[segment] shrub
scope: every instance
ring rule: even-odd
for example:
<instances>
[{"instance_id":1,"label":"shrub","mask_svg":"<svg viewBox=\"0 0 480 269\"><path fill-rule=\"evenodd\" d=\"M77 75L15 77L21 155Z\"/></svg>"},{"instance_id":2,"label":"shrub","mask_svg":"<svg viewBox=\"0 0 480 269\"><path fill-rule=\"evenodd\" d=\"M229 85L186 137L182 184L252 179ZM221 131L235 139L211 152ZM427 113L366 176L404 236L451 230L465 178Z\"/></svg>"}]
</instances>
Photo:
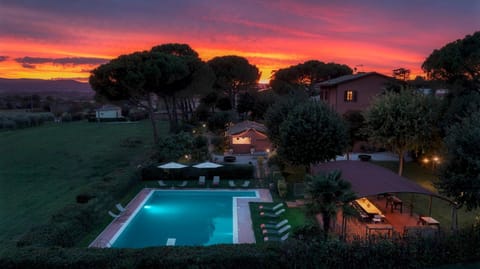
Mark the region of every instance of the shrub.
<instances>
[{"instance_id":1,"label":"shrub","mask_svg":"<svg viewBox=\"0 0 480 269\"><path fill-rule=\"evenodd\" d=\"M207 123L208 127L212 132L217 132L226 130L225 129L227 124L232 121L232 118L229 112L221 112L213 115L208 119Z\"/></svg>"},{"instance_id":2,"label":"shrub","mask_svg":"<svg viewBox=\"0 0 480 269\"><path fill-rule=\"evenodd\" d=\"M212 136L210 141L213 146L215 147L215 151L219 152L223 152L224 151L226 147L225 146L225 137L223 136Z\"/></svg>"}]
</instances>

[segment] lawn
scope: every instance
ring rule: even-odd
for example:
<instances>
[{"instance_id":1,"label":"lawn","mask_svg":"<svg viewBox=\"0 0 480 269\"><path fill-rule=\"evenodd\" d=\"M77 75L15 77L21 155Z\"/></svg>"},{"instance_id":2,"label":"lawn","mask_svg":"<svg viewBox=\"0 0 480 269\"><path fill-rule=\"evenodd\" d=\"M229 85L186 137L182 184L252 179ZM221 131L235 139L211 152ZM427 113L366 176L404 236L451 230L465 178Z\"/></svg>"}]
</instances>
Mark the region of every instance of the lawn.
<instances>
[{"instance_id":1,"label":"lawn","mask_svg":"<svg viewBox=\"0 0 480 269\"><path fill-rule=\"evenodd\" d=\"M405 164L403 176L413 181L427 189L433 192L438 193L437 189L434 187L433 183L437 178L433 171L416 163L410 162ZM444 200L437 198L432 198L432 216L440 222L442 227L447 230L451 227L451 213L452 208L450 204ZM424 215L428 215L429 196L416 194L399 194L398 196L405 201L409 201L413 200L415 207L414 212ZM472 211L468 211L464 208L462 208L457 211L458 215L458 224L460 228L472 226L476 215L480 215L480 209ZM378 165L385 167L397 173L398 166L398 162L372 162Z\"/></svg>"},{"instance_id":2,"label":"lawn","mask_svg":"<svg viewBox=\"0 0 480 269\"><path fill-rule=\"evenodd\" d=\"M75 202L75 197L89 184L101 179L106 174L117 168L129 165L136 157L150 150L152 146L151 128L148 121L144 121L136 123L95 123L79 122L58 124L50 123L43 126L13 131L0 132L0 147L2 151L0 158L0 249L10 245L22 234L27 231L33 226L46 222L52 214L62 208L67 204ZM128 139L142 142L139 143L126 143ZM160 128L166 131L166 125L161 123Z\"/></svg>"}]
</instances>

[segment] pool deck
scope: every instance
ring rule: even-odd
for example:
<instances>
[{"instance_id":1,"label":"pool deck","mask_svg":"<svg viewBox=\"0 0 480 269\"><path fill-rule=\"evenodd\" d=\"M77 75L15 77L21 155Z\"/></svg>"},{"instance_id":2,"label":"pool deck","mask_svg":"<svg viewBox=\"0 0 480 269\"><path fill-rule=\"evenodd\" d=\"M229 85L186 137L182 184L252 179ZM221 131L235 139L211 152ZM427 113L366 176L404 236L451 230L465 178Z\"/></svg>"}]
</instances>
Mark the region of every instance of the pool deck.
<instances>
[{"instance_id":1,"label":"pool deck","mask_svg":"<svg viewBox=\"0 0 480 269\"><path fill-rule=\"evenodd\" d=\"M117 233L119 231L135 212L138 207L144 202L146 198L152 191L157 189L151 188L144 188L135 196L125 208L124 212L120 213L119 217L115 218L105 229L89 246L95 248L106 248L111 247L112 241ZM237 199L237 211L238 243L255 243L255 240L253 231L249 206L249 202L272 202L272 198L268 189L250 189L258 191L259 197L257 198L247 198Z\"/></svg>"}]
</instances>

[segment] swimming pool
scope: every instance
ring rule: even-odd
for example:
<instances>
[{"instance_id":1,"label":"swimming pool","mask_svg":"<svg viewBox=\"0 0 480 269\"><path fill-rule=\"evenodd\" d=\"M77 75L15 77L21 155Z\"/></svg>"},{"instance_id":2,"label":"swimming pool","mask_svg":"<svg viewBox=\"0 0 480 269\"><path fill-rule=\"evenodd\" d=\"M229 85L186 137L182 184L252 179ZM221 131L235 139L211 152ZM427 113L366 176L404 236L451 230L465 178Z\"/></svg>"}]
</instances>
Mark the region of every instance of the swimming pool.
<instances>
[{"instance_id":1,"label":"swimming pool","mask_svg":"<svg viewBox=\"0 0 480 269\"><path fill-rule=\"evenodd\" d=\"M204 246L216 244L229 244L234 243L237 236L237 204L237 199L248 198L258 198L258 191L205 190L156 190L151 192L111 240L111 247L118 248L137 248L166 245L168 240L173 241L175 245L200 245Z\"/></svg>"}]
</instances>

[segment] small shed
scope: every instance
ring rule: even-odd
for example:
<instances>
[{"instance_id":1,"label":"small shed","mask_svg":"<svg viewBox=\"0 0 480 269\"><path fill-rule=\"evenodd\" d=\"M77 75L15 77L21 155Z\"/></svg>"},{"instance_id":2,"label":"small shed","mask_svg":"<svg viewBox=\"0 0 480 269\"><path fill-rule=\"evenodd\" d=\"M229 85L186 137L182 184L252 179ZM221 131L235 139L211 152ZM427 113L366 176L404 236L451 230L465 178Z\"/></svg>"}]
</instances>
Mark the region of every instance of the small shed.
<instances>
[{"instance_id":1,"label":"small shed","mask_svg":"<svg viewBox=\"0 0 480 269\"><path fill-rule=\"evenodd\" d=\"M120 107L113 105L105 105L97 109L96 110L96 118L97 120L106 119L114 119L121 118L122 116L122 112Z\"/></svg>"},{"instance_id":2,"label":"small shed","mask_svg":"<svg viewBox=\"0 0 480 269\"><path fill-rule=\"evenodd\" d=\"M234 154L252 154L256 152L266 152L270 151L272 145L270 141L267 136L267 128L262 124L256 122L250 121L244 121L236 124L230 127L226 133L228 138L230 147L233 151Z\"/></svg>"}]
</instances>

